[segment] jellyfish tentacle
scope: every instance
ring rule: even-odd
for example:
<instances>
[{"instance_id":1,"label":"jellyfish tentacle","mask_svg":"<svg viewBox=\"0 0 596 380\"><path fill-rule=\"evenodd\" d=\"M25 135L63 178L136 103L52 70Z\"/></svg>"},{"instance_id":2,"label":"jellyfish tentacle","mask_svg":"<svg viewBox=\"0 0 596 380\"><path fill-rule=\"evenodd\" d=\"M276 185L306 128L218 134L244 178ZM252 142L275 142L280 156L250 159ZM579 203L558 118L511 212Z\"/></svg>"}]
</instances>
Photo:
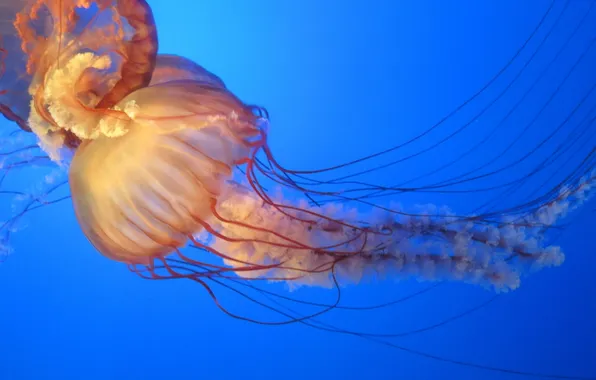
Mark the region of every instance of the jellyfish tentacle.
<instances>
[{"instance_id":1,"label":"jellyfish tentacle","mask_svg":"<svg viewBox=\"0 0 596 380\"><path fill-rule=\"evenodd\" d=\"M301 282L325 286L330 265L337 265L338 272L357 280L368 270L389 270L397 276L413 276L426 280L448 279L487 285L499 290L516 289L519 285L520 277L524 272L561 264L564 257L559 247L541 243L543 229L553 225L569 211L583 203L593 191L596 174L582 178L576 185L561 192L559 196L518 221L507 219L492 222L473 218L458 218L449 214L435 214L431 208L425 215L395 218L392 214L376 217L362 217L373 222L364 233L348 229L341 225L328 228L313 218L306 224L298 211L294 216L287 210L281 212L273 206L264 202L259 196L245 192L228 193L229 198L218 203L214 212L220 224L217 228L221 233L214 235L213 246L238 258L254 262L285 262L266 273L240 273L241 277L261 276L284 277L297 277L296 272L309 273L313 276L300 276ZM314 211L309 215L322 215L355 225L356 218L343 215L337 210L329 209ZM286 239L299 242L311 249L294 249L283 242ZM225 261L230 267L235 265L233 261ZM321 267L326 268L327 272L314 270ZM303 206L293 209L303 211ZM270 233L274 228L278 233Z\"/></svg>"}]
</instances>

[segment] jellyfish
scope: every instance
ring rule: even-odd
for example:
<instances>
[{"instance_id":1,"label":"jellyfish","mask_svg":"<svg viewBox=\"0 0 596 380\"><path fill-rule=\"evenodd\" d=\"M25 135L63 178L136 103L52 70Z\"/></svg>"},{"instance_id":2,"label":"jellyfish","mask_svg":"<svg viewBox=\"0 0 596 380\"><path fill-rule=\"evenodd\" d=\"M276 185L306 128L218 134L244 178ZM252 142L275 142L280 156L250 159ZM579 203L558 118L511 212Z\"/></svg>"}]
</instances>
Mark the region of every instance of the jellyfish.
<instances>
[{"instance_id":1,"label":"jellyfish","mask_svg":"<svg viewBox=\"0 0 596 380\"><path fill-rule=\"evenodd\" d=\"M574 170L555 185L517 205L484 210L468 214L457 213L442 205L425 205L412 208L374 203L374 199L387 194L438 190L481 180L486 174L469 173L423 187L385 186L350 179L359 175L358 169L323 182L316 175L337 172L382 156L398 147L333 167L311 170L296 170L282 166L268 140L272 122L266 109L241 101L220 78L186 57L158 53L158 34L149 5L143 0L74 1L23 0L0 2L3 17L2 32L3 75L0 80L0 111L22 131L34 133L38 145L25 146L25 151L42 148L41 160L66 168L74 213L84 235L101 255L127 265L133 273L152 280L187 279L200 284L224 312L241 319L248 319L227 309L211 286L213 282L245 280L246 285L265 280L303 286L337 289L377 276L426 281L452 281L487 287L499 292L517 289L526 273L563 264L562 248L549 242L546 234L570 212L584 204L593 192L596 176L594 168L595 147L591 147ZM305 322L338 306L339 298L312 314L297 316L279 312L285 320L269 324ZM553 151L553 158L582 139L576 137ZM589 112L577 133L589 131L594 119ZM20 165L17 158L9 167L32 164L31 156ZM546 161L528 171L529 176L551 161Z\"/></svg>"}]
</instances>

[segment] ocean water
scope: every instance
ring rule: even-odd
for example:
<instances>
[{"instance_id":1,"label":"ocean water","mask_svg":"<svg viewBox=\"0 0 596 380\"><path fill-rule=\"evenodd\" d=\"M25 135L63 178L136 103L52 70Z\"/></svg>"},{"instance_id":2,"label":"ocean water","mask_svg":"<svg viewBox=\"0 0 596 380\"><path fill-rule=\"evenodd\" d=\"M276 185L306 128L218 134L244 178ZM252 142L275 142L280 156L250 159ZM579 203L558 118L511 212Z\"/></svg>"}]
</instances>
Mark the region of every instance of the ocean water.
<instances>
[{"instance_id":1,"label":"ocean water","mask_svg":"<svg viewBox=\"0 0 596 380\"><path fill-rule=\"evenodd\" d=\"M387 186L408 182L408 187L448 180L486 163L481 173L502 168L498 173L456 186L453 192L411 191L386 196L378 202L398 202L406 209L421 204L447 205L459 213L473 212L478 207L517 206L572 174L596 143L595 107L596 59L596 7L588 0L468 1L286 1L264 0L240 1L149 0L158 27L160 52L186 56L219 76L243 101L265 107L271 116L269 146L284 167L306 170L332 166L399 145L420 135L472 97L456 114L409 145L357 165L355 172L381 168L345 181L365 181ZM367 278L342 290L342 304L363 306L400 300L390 307L368 310L337 310L317 319L346 330L398 335L376 339L322 330L299 323L273 326L237 320L221 312L202 286L186 280L147 281L129 272L126 266L99 255L80 230L69 199L28 213L10 240L11 253L0 266L0 379L374 379L501 379L596 378L596 242L596 202L588 200L546 235L566 253L564 265L523 276L520 288L504 294L470 284ZM268 310L222 287L217 297L233 311L256 319L277 320ZM333 302L336 293L332 289L294 288L282 283L259 283L261 288L312 302ZM10 185L24 192L40 190L48 168L30 168L10 175ZM18 210L19 199L3 198L1 220ZM537 175L527 176L545 161L549 164ZM317 176L343 177L348 171ZM3 120L0 127L10 130L14 126Z\"/></svg>"}]
</instances>

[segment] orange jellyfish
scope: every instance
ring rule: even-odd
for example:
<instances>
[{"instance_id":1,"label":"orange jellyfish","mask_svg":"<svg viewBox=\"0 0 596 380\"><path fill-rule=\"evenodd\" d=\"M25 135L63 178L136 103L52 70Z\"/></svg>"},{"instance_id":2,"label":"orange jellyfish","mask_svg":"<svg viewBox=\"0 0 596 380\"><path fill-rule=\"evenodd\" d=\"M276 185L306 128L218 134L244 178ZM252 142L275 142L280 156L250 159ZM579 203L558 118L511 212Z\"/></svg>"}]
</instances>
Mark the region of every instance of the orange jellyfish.
<instances>
[{"instance_id":1,"label":"orange jellyfish","mask_svg":"<svg viewBox=\"0 0 596 380\"><path fill-rule=\"evenodd\" d=\"M3 73L0 111L23 130L32 131L50 160L68 166L68 182L76 216L84 234L102 255L128 265L137 274L150 279L190 279L201 284L225 312L243 319L224 308L209 283L231 279L283 281L292 284L337 288L381 272L394 278L416 278L430 281L447 280L477 284L503 291L518 288L523 273L563 263L562 249L544 240L544 233L572 209L583 204L595 182L593 151L587 156L584 165L553 189L519 206L473 215L458 215L442 207L426 206L416 211L377 206L367 201L372 193L399 190L358 184L369 192L367 197L351 197L348 190L317 191L317 181L308 176L321 171L290 171L277 162L268 142L269 119L266 110L243 102L229 90L221 79L184 57L157 54L157 33L149 5L144 0L119 0L3 1L0 6L3 15L14 22L2 24ZM338 303L322 306L321 311L271 324L301 322L334 308ZM344 199L370 206L368 211L342 205ZM278 193L264 188L263 178L279 186ZM304 195L302 200L287 195L291 192ZM198 250L184 250L188 245Z\"/></svg>"}]
</instances>

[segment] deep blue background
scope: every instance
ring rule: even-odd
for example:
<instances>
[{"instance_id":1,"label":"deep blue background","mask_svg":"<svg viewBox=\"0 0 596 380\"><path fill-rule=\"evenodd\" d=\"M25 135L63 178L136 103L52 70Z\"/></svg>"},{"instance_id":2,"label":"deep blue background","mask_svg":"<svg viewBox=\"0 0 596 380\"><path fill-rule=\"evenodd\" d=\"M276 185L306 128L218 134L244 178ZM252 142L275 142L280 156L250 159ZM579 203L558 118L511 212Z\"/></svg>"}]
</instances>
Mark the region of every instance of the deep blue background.
<instances>
[{"instance_id":1,"label":"deep blue background","mask_svg":"<svg viewBox=\"0 0 596 380\"><path fill-rule=\"evenodd\" d=\"M286 166L308 168L337 163L390 146L426 128L482 86L522 44L547 8L549 1L422 1L262 0L238 1L152 0L152 4L160 34L160 52L186 55L220 76L245 101L265 106L272 116L270 146ZM236 321L222 314L198 285L179 281L150 282L135 277L124 266L99 256L80 232L69 202L31 213L26 228L13 238L14 254L0 268L0 379L290 379L368 378L433 379L512 379L516 376L462 367L412 355L357 338L314 331L305 326L267 327ZM526 279L518 291L503 296L482 310L443 327L396 341L400 344L449 358L520 370L596 377L596 266L593 203L581 210L559 242L566 248L567 260L561 268L545 270ZM340 314L334 322L383 331L402 331L435 323L488 299L492 293L469 286L447 285L383 312ZM408 294L421 285L410 282L364 285L354 290L353 304ZM383 174L394 178L376 178L391 183L443 158L430 154L415 164L405 164ZM566 24L573 26L589 2L577 0ZM595 37L595 13L581 35ZM583 67L586 82L594 81L593 64ZM437 202L432 194L419 197L416 201ZM515 146L518 155L527 145ZM576 78L578 93L583 82ZM478 138L472 131L466 138Z\"/></svg>"}]
</instances>

